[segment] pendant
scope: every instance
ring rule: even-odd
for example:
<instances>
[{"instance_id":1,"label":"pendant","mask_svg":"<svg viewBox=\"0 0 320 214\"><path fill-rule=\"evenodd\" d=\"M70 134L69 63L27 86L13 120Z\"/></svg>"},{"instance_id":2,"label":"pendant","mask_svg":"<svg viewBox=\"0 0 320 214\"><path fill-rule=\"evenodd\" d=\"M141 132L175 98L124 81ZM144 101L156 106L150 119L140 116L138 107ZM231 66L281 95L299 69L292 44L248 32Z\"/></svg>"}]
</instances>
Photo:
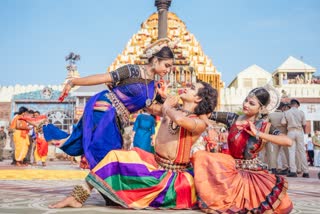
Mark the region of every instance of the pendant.
<instances>
[{"instance_id":1,"label":"pendant","mask_svg":"<svg viewBox=\"0 0 320 214\"><path fill-rule=\"evenodd\" d=\"M145 103L146 107L147 107L151 106L152 102L151 99L148 98Z\"/></svg>"}]
</instances>

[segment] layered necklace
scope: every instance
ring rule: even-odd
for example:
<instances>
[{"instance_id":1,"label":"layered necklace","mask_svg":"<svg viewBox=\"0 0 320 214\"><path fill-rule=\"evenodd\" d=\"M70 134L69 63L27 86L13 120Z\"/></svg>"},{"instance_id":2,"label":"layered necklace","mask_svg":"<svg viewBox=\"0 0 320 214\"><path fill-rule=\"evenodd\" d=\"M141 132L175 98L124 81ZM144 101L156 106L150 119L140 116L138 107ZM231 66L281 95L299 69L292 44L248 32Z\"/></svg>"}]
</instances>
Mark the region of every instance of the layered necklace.
<instances>
[{"instance_id":1,"label":"layered necklace","mask_svg":"<svg viewBox=\"0 0 320 214\"><path fill-rule=\"evenodd\" d=\"M146 93L146 98L147 98L145 102L145 106L147 107L151 106L152 102L152 101L149 97L149 93L147 81L147 77L151 78L149 77L151 77L147 72L145 66L141 65L143 66L140 66L144 72L145 77L144 80L145 78L146 91L147 95Z\"/></svg>"},{"instance_id":2,"label":"layered necklace","mask_svg":"<svg viewBox=\"0 0 320 214\"><path fill-rule=\"evenodd\" d=\"M175 126L174 128L173 122L174 121L170 120L168 126L168 130L171 135L173 135L177 134L180 129L180 126L176 125ZM182 107L177 107L176 110L179 110L188 114L185 115L188 116L192 114L193 114L195 113L190 111L180 108Z\"/></svg>"}]
</instances>

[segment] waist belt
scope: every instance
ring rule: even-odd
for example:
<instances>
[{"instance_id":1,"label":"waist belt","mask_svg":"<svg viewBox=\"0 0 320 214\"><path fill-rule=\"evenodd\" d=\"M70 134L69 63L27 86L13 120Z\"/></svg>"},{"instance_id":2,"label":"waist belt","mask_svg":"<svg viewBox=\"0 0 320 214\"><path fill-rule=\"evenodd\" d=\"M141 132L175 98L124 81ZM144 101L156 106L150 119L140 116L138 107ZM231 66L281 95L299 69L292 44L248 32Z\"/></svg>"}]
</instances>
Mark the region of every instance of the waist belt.
<instances>
[{"instance_id":1,"label":"waist belt","mask_svg":"<svg viewBox=\"0 0 320 214\"><path fill-rule=\"evenodd\" d=\"M302 127L291 127L289 128L290 127L286 128L289 130L287 131L292 130L302 130Z\"/></svg>"},{"instance_id":2,"label":"waist belt","mask_svg":"<svg viewBox=\"0 0 320 214\"><path fill-rule=\"evenodd\" d=\"M236 164L236 168L238 169L242 169L255 171L259 171L266 170L268 168L267 164L263 163L262 161L257 158L252 159L248 160L242 159L235 159Z\"/></svg>"},{"instance_id":3,"label":"waist belt","mask_svg":"<svg viewBox=\"0 0 320 214\"><path fill-rule=\"evenodd\" d=\"M155 159L158 164L159 164L160 168L168 170L179 171L184 170L190 167L190 163L174 163L174 162L164 158L160 156L156 153L155 154Z\"/></svg>"},{"instance_id":4,"label":"waist belt","mask_svg":"<svg viewBox=\"0 0 320 214\"><path fill-rule=\"evenodd\" d=\"M126 127L130 125L130 120L129 122L130 114L130 113L124 105L112 91L108 91L110 92L106 94L107 97L111 102L113 106L116 110L117 114L118 115L121 122L122 127Z\"/></svg>"}]
</instances>

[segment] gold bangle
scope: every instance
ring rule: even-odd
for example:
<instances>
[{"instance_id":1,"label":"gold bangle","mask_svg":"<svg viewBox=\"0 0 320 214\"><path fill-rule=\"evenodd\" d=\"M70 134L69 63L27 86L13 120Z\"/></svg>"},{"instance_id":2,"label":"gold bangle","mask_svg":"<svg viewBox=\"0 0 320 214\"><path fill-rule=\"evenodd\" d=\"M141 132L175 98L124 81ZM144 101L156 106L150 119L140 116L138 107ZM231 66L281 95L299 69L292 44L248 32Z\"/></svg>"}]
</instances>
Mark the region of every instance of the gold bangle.
<instances>
[{"instance_id":1,"label":"gold bangle","mask_svg":"<svg viewBox=\"0 0 320 214\"><path fill-rule=\"evenodd\" d=\"M69 79L66 84L70 86L72 89L74 86L74 84L71 79Z\"/></svg>"}]
</instances>

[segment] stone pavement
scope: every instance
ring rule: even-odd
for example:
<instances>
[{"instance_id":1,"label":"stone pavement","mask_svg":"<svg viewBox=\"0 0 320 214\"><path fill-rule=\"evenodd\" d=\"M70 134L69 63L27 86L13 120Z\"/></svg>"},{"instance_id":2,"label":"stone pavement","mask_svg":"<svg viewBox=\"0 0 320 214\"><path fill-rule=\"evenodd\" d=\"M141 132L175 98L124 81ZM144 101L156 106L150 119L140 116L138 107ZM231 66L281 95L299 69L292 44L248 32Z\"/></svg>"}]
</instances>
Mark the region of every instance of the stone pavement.
<instances>
[{"instance_id":1,"label":"stone pavement","mask_svg":"<svg viewBox=\"0 0 320 214\"><path fill-rule=\"evenodd\" d=\"M129 210L118 207L104 206L104 200L98 192L94 191L83 207L78 209L73 208L53 209L48 209L47 206L52 203L60 200L70 193L74 185L80 183L89 171L79 169L78 166L72 165L66 161L55 161L49 162L47 167L38 166L18 167L11 166L8 160L4 162L0 162L0 213L34 214L43 213L47 214L56 213L76 213L80 214L91 213L140 213L144 214L151 213L164 213L181 214L188 213L192 214L203 213L199 210ZM289 184L289 195L294 203L294 209L292 213L313 214L320 213L320 181L317 177L320 168L310 167L311 178L288 178Z\"/></svg>"}]
</instances>

